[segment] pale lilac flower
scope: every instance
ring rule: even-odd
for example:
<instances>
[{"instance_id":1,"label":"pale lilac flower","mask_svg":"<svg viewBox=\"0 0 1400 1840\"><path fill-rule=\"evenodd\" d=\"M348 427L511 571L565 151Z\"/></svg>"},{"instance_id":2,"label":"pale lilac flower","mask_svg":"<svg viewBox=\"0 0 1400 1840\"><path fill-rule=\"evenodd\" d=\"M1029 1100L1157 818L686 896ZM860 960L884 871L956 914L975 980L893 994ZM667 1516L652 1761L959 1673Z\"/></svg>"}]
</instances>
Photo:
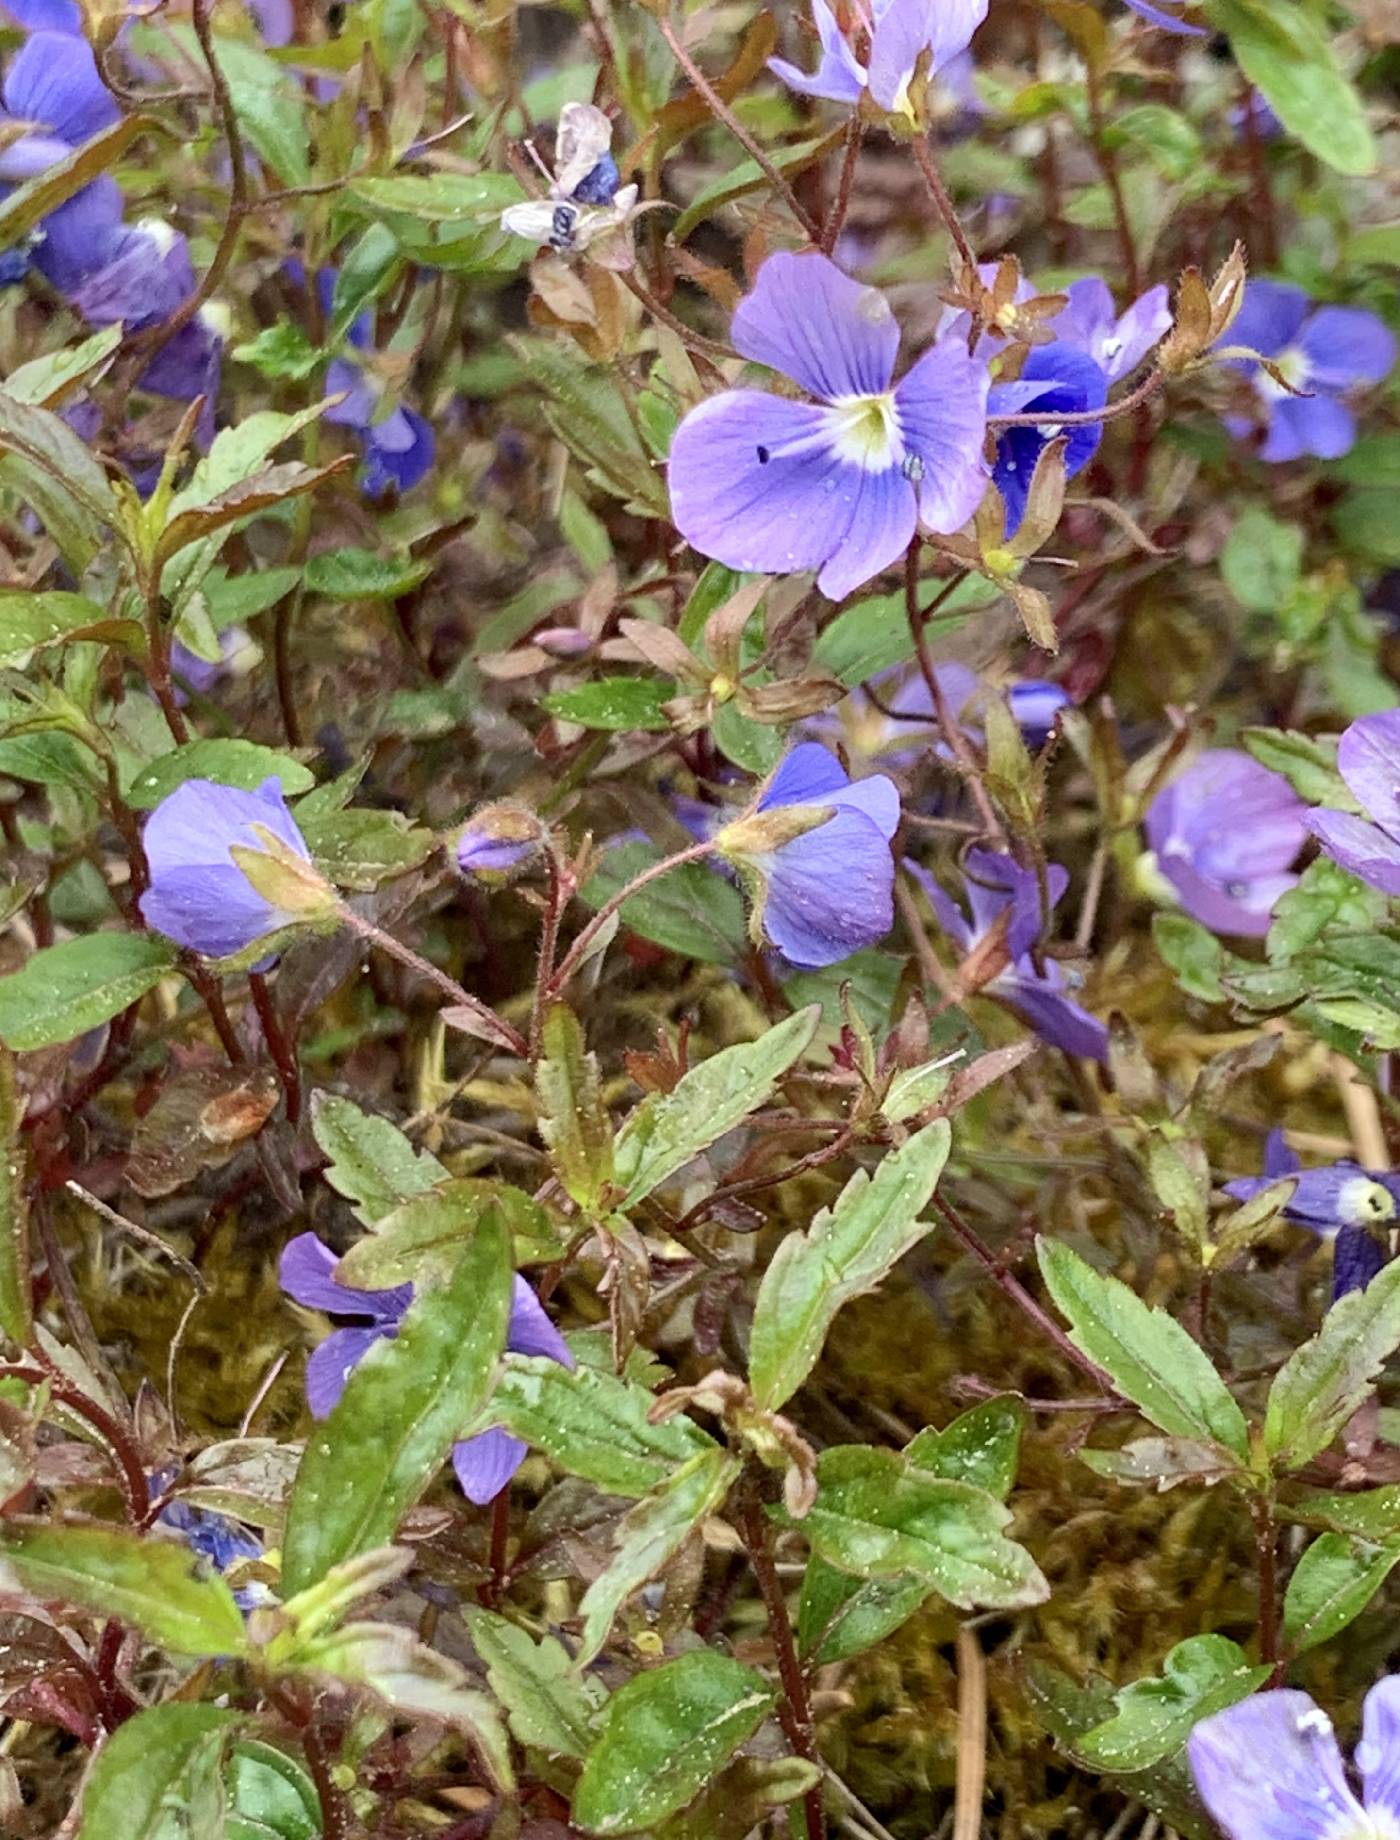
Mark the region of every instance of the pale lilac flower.
<instances>
[{"instance_id":1,"label":"pale lilac flower","mask_svg":"<svg viewBox=\"0 0 1400 1840\"><path fill-rule=\"evenodd\" d=\"M1283 463L1307 455L1333 460L1349 452L1355 440L1355 419L1343 398L1355 387L1384 380L1396 363L1396 337L1377 315L1363 309L1315 305L1301 288L1265 280L1249 280L1240 311L1225 337L1229 347L1245 347L1273 361L1287 384L1308 394L1294 396L1251 358L1227 361L1251 380L1266 433L1258 455L1263 461ZM1247 417L1232 415L1224 418L1232 433L1244 437L1255 424Z\"/></svg>"},{"instance_id":2,"label":"pale lilac flower","mask_svg":"<svg viewBox=\"0 0 1400 1840\"><path fill-rule=\"evenodd\" d=\"M673 519L682 534L699 552L735 568L776 574L817 568L820 591L838 600L902 556L921 521L936 532L953 532L969 520L981 499L987 475L982 455L987 387L986 368L951 343L936 343L894 384L899 331L885 296L845 275L823 255L779 253L768 260L734 317L731 337L741 354L791 376L815 400L802 402L752 389L735 389L710 398L687 414L672 443L669 472Z\"/></svg>"},{"instance_id":3,"label":"pale lilac flower","mask_svg":"<svg viewBox=\"0 0 1400 1840\"><path fill-rule=\"evenodd\" d=\"M870 681L881 697L882 709L858 687L836 708L807 719L801 728L815 739L843 741L865 760L888 770L902 769L930 748L945 757L948 751L935 717L932 693L921 671L897 667ZM989 693L1003 695L1028 747L1038 751L1048 739L1060 711L1073 703L1063 686L1046 679L1024 677ZM951 713L976 745L983 743L982 718L988 687L976 673L961 662L949 661L935 665L935 676Z\"/></svg>"},{"instance_id":4,"label":"pale lilac flower","mask_svg":"<svg viewBox=\"0 0 1400 1840\"><path fill-rule=\"evenodd\" d=\"M352 1319L351 1325L338 1327L315 1348L306 1365L306 1388L309 1408L316 1419L325 1418L339 1401L352 1370L381 1337L394 1337L414 1294L411 1283L383 1290L360 1290L339 1283L333 1276L338 1257L312 1232L297 1235L283 1250L278 1277L283 1292L305 1307ZM527 1453L528 1446L500 1428L494 1428L456 1443L451 1458L462 1491L476 1506L488 1503L509 1483ZM510 1352L547 1357L572 1370L577 1362L525 1279L515 1275L506 1346Z\"/></svg>"},{"instance_id":5,"label":"pale lilac flower","mask_svg":"<svg viewBox=\"0 0 1400 1840\"><path fill-rule=\"evenodd\" d=\"M1307 836L1306 808L1285 779L1240 750L1214 749L1207 751L1154 798L1146 816L1146 835L1159 869L1187 914L1215 932L1247 936L1266 935L1275 901L1298 882L1291 867Z\"/></svg>"},{"instance_id":6,"label":"pale lilac flower","mask_svg":"<svg viewBox=\"0 0 1400 1840\"><path fill-rule=\"evenodd\" d=\"M834 755L818 743L806 742L793 749L774 772L751 814L722 827L714 837L716 851L736 866L754 894L756 924L789 962L806 970L831 965L885 937L893 923L893 861L888 843L901 821L898 791L889 779L878 775L852 782Z\"/></svg>"},{"instance_id":7,"label":"pale lilac flower","mask_svg":"<svg viewBox=\"0 0 1400 1840\"><path fill-rule=\"evenodd\" d=\"M155 807L144 827L143 840L151 881L139 904L146 923L181 945L210 958L226 957L302 917L279 909L256 890L230 852L235 845L258 851L266 848L260 828L302 861L310 863L310 853L284 798L279 781L273 776L252 792L197 779L186 780Z\"/></svg>"},{"instance_id":8,"label":"pale lilac flower","mask_svg":"<svg viewBox=\"0 0 1400 1840\"><path fill-rule=\"evenodd\" d=\"M924 889L940 925L965 956L979 946L1007 914L1005 944L1008 964L983 987L983 994L995 997L1020 1016L1043 1041L1074 1056L1105 1061L1109 1036L1105 1026L1066 994L1067 974L1059 961L1044 955L1039 969L1032 952L1047 919L1036 873L1002 854L971 848L964 859L967 913L948 895L928 871L911 860L906 864ZM1069 884L1065 868L1051 863L1046 870L1046 890L1052 912Z\"/></svg>"},{"instance_id":9,"label":"pale lilac flower","mask_svg":"<svg viewBox=\"0 0 1400 1840\"><path fill-rule=\"evenodd\" d=\"M1329 856L1352 874L1390 896L1400 896L1400 708L1358 718L1341 736L1338 746L1338 767L1344 780L1367 817L1322 808L1308 813L1305 822Z\"/></svg>"},{"instance_id":10,"label":"pale lilac flower","mask_svg":"<svg viewBox=\"0 0 1400 1840\"><path fill-rule=\"evenodd\" d=\"M1379 1681L1365 1697L1362 1736L1353 1758L1363 1787L1359 1800L1351 1787L1330 1719L1305 1692L1291 1689L1267 1690L1198 1722L1188 1741L1188 1756L1199 1794L1227 1840L1392 1840L1400 1830L1400 1675Z\"/></svg>"},{"instance_id":11,"label":"pale lilac flower","mask_svg":"<svg viewBox=\"0 0 1400 1840\"><path fill-rule=\"evenodd\" d=\"M1067 306L1046 324L1058 340L1077 347L1094 360L1111 384L1132 373L1174 323L1166 285L1161 283L1147 290L1119 316L1106 283L1098 277L1088 277L1069 284Z\"/></svg>"},{"instance_id":12,"label":"pale lilac flower","mask_svg":"<svg viewBox=\"0 0 1400 1840\"><path fill-rule=\"evenodd\" d=\"M859 4L852 8L853 20L869 40L869 63L863 65L826 0L812 0L813 17L822 51L817 68L810 76L785 59L771 58L768 67L793 91L855 105L867 88L878 106L895 114L909 112L909 86L922 55L929 54L928 75L935 78L964 53L987 14L988 0L871 0L869 16Z\"/></svg>"}]
</instances>

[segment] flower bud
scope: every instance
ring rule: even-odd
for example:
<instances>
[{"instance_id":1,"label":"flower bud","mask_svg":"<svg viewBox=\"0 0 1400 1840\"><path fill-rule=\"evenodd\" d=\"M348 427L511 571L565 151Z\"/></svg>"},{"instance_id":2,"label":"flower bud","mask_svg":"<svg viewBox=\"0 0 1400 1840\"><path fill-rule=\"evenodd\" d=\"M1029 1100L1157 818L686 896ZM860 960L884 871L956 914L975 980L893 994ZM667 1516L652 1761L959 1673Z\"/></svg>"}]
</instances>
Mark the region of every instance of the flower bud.
<instances>
[{"instance_id":1,"label":"flower bud","mask_svg":"<svg viewBox=\"0 0 1400 1840\"><path fill-rule=\"evenodd\" d=\"M456 860L463 875L484 877L499 881L516 876L532 865L544 846L547 830L537 815L525 807L502 801L480 808L463 827L456 840Z\"/></svg>"}]
</instances>

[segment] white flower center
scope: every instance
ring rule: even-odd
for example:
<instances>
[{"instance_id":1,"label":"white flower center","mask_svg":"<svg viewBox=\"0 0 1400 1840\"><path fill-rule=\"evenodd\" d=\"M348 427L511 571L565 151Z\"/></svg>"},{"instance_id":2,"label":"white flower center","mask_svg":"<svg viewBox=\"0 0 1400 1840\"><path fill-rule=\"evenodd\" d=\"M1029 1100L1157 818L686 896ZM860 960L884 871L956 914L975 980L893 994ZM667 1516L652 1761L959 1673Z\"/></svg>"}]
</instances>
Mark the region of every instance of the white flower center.
<instances>
[{"instance_id":1,"label":"white flower center","mask_svg":"<svg viewBox=\"0 0 1400 1840\"><path fill-rule=\"evenodd\" d=\"M1309 373L1308 360L1303 351L1296 346L1286 348L1271 360L1286 383L1296 390L1307 388ZM1285 398L1291 392L1261 367L1255 374L1254 383L1259 394L1265 401L1272 402Z\"/></svg>"},{"instance_id":2,"label":"white flower center","mask_svg":"<svg viewBox=\"0 0 1400 1840\"><path fill-rule=\"evenodd\" d=\"M860 395L834 399L826 410L826 430L831 449L845 462L872 473L883 473L902 465L907 457L893 391L876 395Z\"/></svg>"}]
</instances>

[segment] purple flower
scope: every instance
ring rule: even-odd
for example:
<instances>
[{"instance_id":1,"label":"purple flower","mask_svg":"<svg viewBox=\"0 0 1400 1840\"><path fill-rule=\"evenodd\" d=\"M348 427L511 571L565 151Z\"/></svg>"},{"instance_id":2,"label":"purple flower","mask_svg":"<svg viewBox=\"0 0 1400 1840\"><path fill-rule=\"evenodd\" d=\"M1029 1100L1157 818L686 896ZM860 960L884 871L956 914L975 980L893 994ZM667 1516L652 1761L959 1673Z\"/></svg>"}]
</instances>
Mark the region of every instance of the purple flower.
<instances>
[{"instance_id":1,"label":"purple flower","mask_svg":"<svg viewBox=\"0 0 1400 1840\"><path fill-rule=\"evenodd\" d=\"M309 864L310 854L282 793L279 781L273 776L252 792L197 779L185 781L156 806L145 825L143 840L151 881L139 904L148 924L183 946L211 958L225 957L305 916L279 908L257 891L230 852L233 846L265 852L264 830L296 857Z\"/></svg>"},{"instance_id":2,"label":"purple flower","mask_svg":"<svg viewBox=\"0 0 1400 1840\"><path fill-rule=\"evenodd\" d=\"M219 634L221 658L216 662L202 658L178 641L171 644L170 664L173 674L196 694L207 696L229 672L241 666L246 670L257 662L259 650L246 629L236 624L222 628ZM183 704L188 699L177 689L177 700Z\"/></svg>"},{"instance_id":3,"label":"purple flower","mask_svg":"<svg viewBox=\"0 0 1400 1840\"><path fill-rule=\"evenodd\" d=\"M1096 276L1074 282L1067 288L1068 305L1047 324L1059 341L1080 348L1099 366L1110 384L1130 374L1171 327L1173 318L1166 285L1160 283L1144 293L1118 316L1108 286Z\"/></svg>"},{"instance_id":4,"label":"purple flower","mask_svg":"<svg viewBox=\"0 0 1400 1840\"><path fill-rule=\"evenodd\" d=\"M1226 336L1231 347L1246 347L1272 360L1289 385L1310 394L1293 396L1252 359L1229 360L1233 367L1251 380L1266 432L1258 457L1269 462L1289 462L1305 454L1335 460L1350 451L1355 439L1355 419L1343 399L1354 386L1382 381L1394 366L1397 348L1395 336L1374 313L1361 309L1330 306L1316 307L1300 288L1269 281L1249 280L1240 311ZM1243 416L1228 416L1225 421L1233 434L1248 435L1253 424Z\"/></svg>"},{"instance_id":5,"label":"purple flower","mask_svg":"<svg viewBox=\"0 0 1400 1840\"><path fill-rule=\"evenodd\" d=\"M341 1397L350 1372L381 1337L393 1337L413 1297L412 1284L381 1290L356 1290L333 1279L338 1257L312 1232L290 1240L282 1255L278 1278L284 1292L303 1306L354 1320L351 1326L338 1327L319 1344L307 1361L306 1382L308 1405L315 1419L326 1418ZM452 1461L463 1493L476 1505L488 1504L507 1485L527 1453L527 1445L497 1427L455 1444ZM506 1346L510 1352L549 1357L572 1371L576 1364L571 1351L523 1277L515 1275Z\"/></svg>"},{"instance_id":6,"label":"purple flower","mask_svg":"<svg viewBox=\"0 0 1400 1840\"><path fill-rule=\"evenodd\" d=\"M864 759L894 771L908 765L930 747L943 756L948 752L937 724L932 695L921 671L897 667L871 681L885 708L879 708L858 688L835 711L822 712L801 725L814 739L845 739ZM1029 678L1012 681L1002 692L1028 746L1037 751L1048 738L1060 710L1073 704L1068 692L1050 680ZM934 672L952 715L958 719L969 738L980 745L983 738L980 719L987 688L974 671L957 661L937 665Z\"/></svg>"},{"instance_id":7,"label":"purple flower","mask_svg":"<svg viewBox=\"0 0 1400 1840\"><path fill-rule=\"evenodd\" d=\"M1188 1741L1188 1756L1200 1796L1227 1840L1380 1840L1400 1830L1400 1676L1379 1681L1365 1697L1361 1740L1354 1756L1363 1787L1360 1801L1352 1791L1331 1722L1307 1693L1289 1688L1265 1691L1198 1722Z\"/></svg>"},{"instance_id":8,"label":"purple flower","mask_svg":"<svg viewBox=\"0 0 1400 1840\"><path fill-rule=\"evenodd\" d=\"M800 93L855 104L867 88L878 106L893 113L910 114L909 85L922 55L930 52L929 77L936 76L964 52L987 14L988 0L872 0L869 66L861 64L826 0L812 0L813 16L822 50L817 69L810 76L786 60L772 57L768 67L789 87Z\"/></svg>"},{"instance_id":9,"label":"purple flower","mask_svg":"<svg viewBox=\"0 0 1400 1840\"><path fill-rule=\"evenodd\" d=\"M192 1551L204 1558L221 1576L233 1568L264 1557L264 1545L261 1539L225 1515L196 1507L176 1498L163 1508L157 1518L158 1523L176 1533ZM235 1601L245 1614L271 1600L271 1593L265 1583L255 1579L233 1591ZM164 1478L157 1476L151 1480L157 1492L165 1486Z\"/></svg>"},{"instance_id":10,"label":"purple flower","mask_svg":"<svg viewBox=\"0 0 1400 1840\"><path fill-rule=\"evenodd\" d=\"M953 532L970 518L982 496L987 472L982 458L987 382L985 368L952 343L936 343L893 385L899 331L884 295L847 277L823 255L779 253L768 260L732 320L732 341L743 355L785 373L817 400L802 402L752 389L734 389L704 401L686 416L673 439L669 472L673 520L695 549L736 569L778 573L817 568L820 591L837 600L890 565L907 549L920 520L938 532Z\"/></svg>"},{"instance_id":11,"label":"purple flower","mask_svg":"<svg viewBox=\"0 0 1400 1840\"><path fill-rule=\"evenodd\" d=\"M1146 0L1124 0L1130 9L1147 22L1174 35L1184 36L1207 37L1208 33L1205 29L1188 23L1176 15L1168 12Z\"/></svg>"},{"instance_id":12,"label":"purple flower","mask_svg":"<svg viewBox=\"0 0 1400 1840\"><path fill-rule=\"evenodd\" d=\"M433 428L420 414L403 404L387 404L371 363L363 365L346 356L332 360L325 379L327 394L345 393L345 400L325 412L327 422L354 430L362 441L365 463L360 482L367 497L376 498L391 490L402 494L420 482L433 465L436 445ZM372 355L374 317L368 310L357 317L347 334L350 347ZM323 313L330 314L336 277L333 269L321 270L316 282ZM301 279L297 264L288 265L295 278Z\"/></svg>"},{"instance_id":13,"label":"purple flower","mask_svg":"<svg viewBox=\"0 0 1400 1840\"><path fill-rule=\"evenodd\" d=\"M457 838L456 855L459 869L465 875L505 876L528 865L540 852L544 839L544 828L536 815L526 807L503 801L479 809L463 827Z\"/></svg>"},{"instance_id":14,"label":"purple flower","mask_svg":"<svg viewBox=\"0 0 1400 1840\"><path fill-rule=\"evenodd\" d=\"M1349 872L1390 896L1400 895L1400 708L1358 718L1341 736L1338 746L1338 766L1345 783L1368 816L1364 818L1337 810L1321 809L1306 814L1305 825L1319 840L1325 852Z\"/></svg>"},{"instance_id":15,"label":"purple flower","mask_svg":"<svg viewBox=\"0 0 1400 1840\"><path fill-rule=\"evenodd\" d=\"M715 835L715 849L737 867L754 893L754 923L792 964L808 970L833 964L885 937L893 923L893 862L888 842L900 822L900 802L894 783L880 775L852 783L834 755L816 742L796 746L777 767L751 813L725 826Z\"/></svg>"},{"instance_id":16,"label":"purple flower","mask_svg":"<svg viewBox=\"0 0 1400 1840\"><path fill-rule=\"evenodd\" d=\"M1057 413L1079 413L1101 408L1107 399L1108 377L1089 354L1064 340L1031 349L1018 380L992 385L987 406L991 416L1034 412L1045 417L1038 425L1006 428L999 432L992 477L1006 505L1006 536L1013 535L1023 520L1034 470L1045 447L1062 432L1068 437L1065 453L1066 478L1079 473L1097 451L1102 435L1101 422L1073 424L1063 431L1054 419Z\"/></svg>"},{"instance_id":17,"label":"purple flower","mask_svg":"<svg viewBox=\"0 0 1400 1840\"><path fill-rule=\"evenodd\" d=\"M1146 817L1146 834L1159 871L1167 879L1186 913L1213 931L1244 936L1265 936L1276 900L1298 882L1290 868L1306 838L1306 808L1284 779L1239 750L1215 749L1207 751L1154 798Z\"/></svg>"},{"instance_id":18,"label":"purple flower","mask_svg":"<svg viewBox=\"0 0 1400 1840\"><path fill-rule=\"evenodd\" d=\"M83 18L81 9L76 0L4 0L4 10L21 30L27 32L50 31L81 35L83 29Z\"/></svg>"},{"instance_id":19,"label":"purple flower","mask_svg":"<svg viewBox=\"0 0 1400 1840\"><path fill-rule=\"evenodd\" d=\"M30 125L33 129L0 150L0 197L69 156L73 149L118 120L120 111L102 81L87 40L66 31L35 31L12 60L3 83L3 117ZM41 238L31 257L35 266L58 291L68 294L101 258L107 239L120 224L123 198L113 179L103 173L40 221Z\"/></svg>"},{"instance_id":20,"label":"purple flower","mask_svg":"<svg viewBox=\"0 0 1400 1840\"><path fill-rule=\"evenodd\" d=\"M1287 1145L1281 1128L1273 1129L1266 1140L1262 1175L1255 1178L1238 1178L1224 1185L1224 1193L1244 1202L1285 1177L1297 1177L1293 1194L1282 1210L1284 1217L1328 1237L1344 1226L1361 1227L1385 1225L1394 1219L1400 1195L1400 1175L1368 1171L1349 1159L1305 1170L1296 1154Z\"/></svg>"},{"instance_id":21,"label":"purple flower","mask_svg":"<svg viewBox=\"0 0 1400 1840\"><path fill-rule=\"evenodd\" d=\"M1249 139L1251 120L1254 138L1261 141L1271 141L1281 138L1286 131L1280 118L1259 91L1251 88L1244 103L1233 105L1227 118L1233 133L1240 139Z\"/></svg>"},{"instance_id":22,"label":"purple flower","mask_svg":"<svg viewBox=\"0 0 1400 1840\"><path fill-rule=\"evenodd\" d=\"M1045 918L1037 875L1005 855L973 849L965 857L965 885L970 919L927 870L913 862L907 864L925 890L940 925L966 956L979 947L1005 915L1005 967L981 988L1017 1013L1043 1041L1076 1056L1103 1061L1107 1054L1108 1034L1105 1026L1065 994L1066 974L1060 962L1046 956L1040 971L1030 951L1042 932ZM1050 911L1057 905L1068 885L1068 874L1060 865L1047 867L1046 884Z\"/></svg>"}]
</instances>

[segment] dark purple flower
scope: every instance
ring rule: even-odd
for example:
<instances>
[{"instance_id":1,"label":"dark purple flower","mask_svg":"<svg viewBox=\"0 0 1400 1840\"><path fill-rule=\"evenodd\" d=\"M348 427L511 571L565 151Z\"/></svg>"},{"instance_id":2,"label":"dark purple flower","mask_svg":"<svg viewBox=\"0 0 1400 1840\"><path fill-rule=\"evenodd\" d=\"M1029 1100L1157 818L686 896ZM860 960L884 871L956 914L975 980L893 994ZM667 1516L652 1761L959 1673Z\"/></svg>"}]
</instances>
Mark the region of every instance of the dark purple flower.
<instances>
[{"instance_id":1,"label":"dark purple flower","mask_svg":"<svg viewBox=\"0 0 1400 1840\"><path fill-rule=\"evenodd\" d=\"M1101 422L1073 424L1063 430L1056 421L1056 413L1081 413L1103 407L1107 397L1108 377L1087 352L1063 340L1031 349L1018 380L992 385L987 407L990 416L1032 413L1045 417L1037 425L1006 428L998 433L993 479L1006 505L1006 536L1013 535L1022 521L1035 468L1045 447L1062 433L1068 437L1065 453L1066 478L1076 475L1091 460L1102 438Z\"/></svg>"},{"instance_id":2,"label":"dark purple flower","mask_svg":"<svg viewBox=\"0 0 1400 1840\"><path fill-rule=\"evenodd\" d=\"M181 945L210 958L226 957L305 915L277 907L256 890L230 852L234 846L265 852L261 828L302 862L310 863L309 851L274 776L252 792L198 779L187 780L161 802L147 820L142 837L152 882L139 902L147 923Z\"/></svg>"},{"instance_id":3,"label":"dark purple flower","mask_svg":"<svg viewBox=\"0 0 1400 1840\"><path fill-rule=\"evenodd\" d=\"M1188 23L1178 16L1152 4L1152 0L1124 0L1131 10L1150 24L1175 35L1201 37L1209 36L1204 28Z\"/></svg>"},{"instance_id":4,"label":"dark purple flower","mask_svg":"<svg viewBox=\"0 0 1400 1840\"><path fill-rule=\"evenodd\" d=\"M669 472L673 519L695 549L734 568L776 574L817 568L820 591L838 600L894 562L907 548L920 521L937 532L954 532L972 517L987 479L982 453L987 385L986 369L953 343L939 341L895 385L892 381L900 334L884 295L847 277L822 254L770 256L733 319L731 337L741 354L791 376L815 401L801 401L753 389L733 389L703 401L684 418L672 443Z\"/></svg>"},{"instance_id":5,"label":"dark purple flower","mask_svg":"<svg viewBox=\"0 0 1400 1840\"><path fill-rule=\"evenodd\" d=\"M1266 935L1275 901L1298 882L1290 868L1306 838L1306 808L1284 779L1239 750L1215 749L1207 751L1154 798L1146 817L1146 835L1158 869L1171 886L1186 913L1213 931L1246 936Z\"/></svg>"},{"instance_id":6,"label":"dark purple flower","mask_svg":"<svg viewBox=\"0 0 1400 1840\"><path fill-rule=\"evenodd\" d=\"M414 1294L412 1284L381 1290L358 1290L335 1281L336 1255L312 1232L290 1240L282 1255L278 1278L284 1292L303 1306L354 1320L350 1326L338 1327L318 1345L307 1362L306 1381L308 1405L315 1419L326 1418L340 1398L350 1372L380 1338L394 1336ZM506 1486L526 1455L529 1446L497 1427L456 1443L451 1459L462 1491L476 1506L488 1503ZM577 1365L570 1349L540 1304L528 1282L515 1275L506 1346L510 1352L548 1357L571 1370Z\"/></svg>"},{"instance_id":7,"label":"dark purple flower","mask_svg":"<svg viewBox=\"0 0 1400 1840\"><path fill-rule=\"evenodd\" d=\"M1252 119L1253 137L1261 141L1271 141L1281 138L1286 131L1282 122L1268 102L1259 91L1251 88L1244 103L1233 105L1229 112L1228 120L1232 130L1238 139L1248 139Z\"/></svg>"},{"instance_id":8,"label":"dark purple flower","mask_svg":"<svg viewBox=\"0 0 1400 1840\"><path fill-rule=\"evenodd\" d=\"M1054 958L1043 957L1043 971L1038 969L1031 949L1042 933L1044 918L1037 875L1005 855L974 849L966 852L964 880L970 919L927 870L912 861L907 864L925 890L938 921L965 956L981 944L1006 914L1005 948L1008 964L982 988L1018 1014L1043 1041L1072 1055L1104 1061L1109 1037L1105 1026L1064 993L1068 975ZM1060 865L1048 865L1045 885L1052 911L1068 886L1068 874Z\"/></svg>"},{"instance_id":9,"label":"dark purple flower","mask_svg":"<svg viewBox=\"0 0 1400 1840\"><path fill-rule=\"evenodd\" d=\"M40 30L29 37L11 62L3 83L3 117L30 125L33 129L0 150L0 197L51 167L119 118L119 109L101 79L87 40L68 31ZM33 250L32 263L57 290L67 295L101 259L107 240L120 223L123 198L113 179L103 173L40 221L41 239Z\"/></svg>"},{"instance_id":10,"label":"dark purple flower","mask_svg":"<svg viewBox=\"0 0 1400 1840\"><path fill-rule=\"evenodd\" d=\"M207 1561L221 1576L233 1568L263 1558L265 1545L255 1534L223 1514L192 1506L176 1497L163 1508L157 1518L159 1524L177 1533L188 1547ZM236 1604L246 1614L271 1600L271 1593L265 1583L255 1580L236 1589L233 1594ZM157 1491L165 1484L160 1476L152 1479Z\"/></svg>"},{"instance_id":11,"label":"dark purple flower","mask_svg":"<svg viewBox=\"0 0 1400 1840\"><path fill-rule=\"evenodd\" d=\"M1376 315L1363 309L1314 305L1303 289L1276 282L1250 279L1240 311L1225 337L1230 347L1246 347L1272 360L1288 384L1309 394L1295 397L1252 359L1229 360L1232 366L1251 380L1266 433L1258 457L1269 462L1288 462L1306 454L1331 460L1347 453L1355 441L1355 420L1343 397L1357 385L1376 383L1386 377L1396 363L1396 337ZM1230 416L1225 419L1233 434L1247 435L1254 424L1246 417Z\"/></svg>"},{"instance_id":12,"label":"dark purple flower","mask_svg":"<svg viewBox=\"0 0 1400 1840\"><path fill-rule=\"evenodd\" d=\"M1379 1681L1365 1697L1362 1737L1354 1755L1363 1788L1360 1801L1352 1790L1330 1720L1306 1692L1290 1689L1267 1690L1198 1722L1188 1741L1188 1756L1200 1797L1227 1840L1383 1840L1400 1831L1400 1675Z\"/></svg>"},{"instance_id":13,"label":"dark purple flower","mask_svg":"<svg viewBox=\"0 0 1400 1840\"><path fill-rule=\"evenodd\" d=\"M899 793L883 775L852 782L834 755L816 742L796 746L777 767L751 814L733 821L715 834L715 849L741 871L753 894L755 925L792 964L808 970L833 964L885 937L893 923L893 861L888 843L900 821Z\"/></svg>"},{"instance_id":14,"label":"dark purple flower","mask_svg":"<svg viewBox=\"0 0 1400 1840\"><path fill-rule=\"evenodd\" d=\"M1367 817L1324 808L1307 813L1305 823L1331 858L1365 882L1391 896L1400 895L1400 708L1358 718L1341 736L1338 746L1338 768Z\"/></svg>"},{"instance_id":15,"label":"dark purple flower","mask_svg":"<svg viewBox=\"0 0 1400 1840\"><path fill-rule=\"evenodd\" d=\"M1110 384L1130 374L1169 331L1173 319L1166 285L1160 284L1146 291L1119 316L1107 285L1095 276L1072 282L1067 290L1069 304L1047 324L1058 341L1080 348L1099 366Z\"/></svg>"},{"instance_id":16,"label":"dark purple flower","mask_svg":"<svg viewBox=\"0 0 1400 1840\"><path fill-rule=\"evenodd\" d=\"M896 114L910 114L909 85L922 55L929 53L928 76L944 73L948 65L963 54L987 14L988 0L872 0L869 66L861 64L825 0L812 0L813 17L822 51L817 68L810 76L785 59L771 58L768 67L791 89L800 93L855 104L867 88L879 107Z\"/></svg>"}]
</instances>

